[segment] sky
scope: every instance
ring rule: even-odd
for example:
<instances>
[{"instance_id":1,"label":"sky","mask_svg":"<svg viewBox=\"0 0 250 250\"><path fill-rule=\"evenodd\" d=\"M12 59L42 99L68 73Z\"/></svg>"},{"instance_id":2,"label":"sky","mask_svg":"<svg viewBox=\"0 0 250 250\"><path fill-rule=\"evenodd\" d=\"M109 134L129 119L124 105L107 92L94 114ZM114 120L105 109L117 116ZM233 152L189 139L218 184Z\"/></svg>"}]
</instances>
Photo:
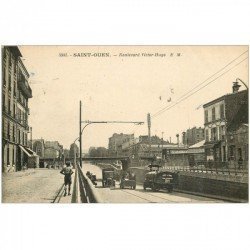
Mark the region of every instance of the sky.
<instances>
[{"instance_id":1,"label":"sky","mask_svg":"<svg viewBox=\"0 0 250 250\"><path fill-rule=\"evenodd\" d=\"M176 142L176 134L194 126L198 127L204 125L204 117L202 105L225 94L232 92L232 82L239 78L248 85L248 46L18 46L23 56L23 61L30 75L29 83L33 93L33 98L29 99L30 114L29 123L33 132L33 139L42 138L46 140L59 141L66 149L79 136L79 101L82 100L82 120L101 121L145 121L144 125L124 124L92 124L83 131L83 149L87 150L90 146L96 147L101 146L108 147L108 139L114 133L134 133L136 137L148 134L147 113L151 114L152 118L151 135L163 136L165 140L171 138L172 142ZM194 91L198 91L184 100L186 93L192 94ZM156 113L163 108L167 108L156 117ZM246 89L242 84L240 90ZM66 56L60 56L63 52Z\"/></svg>"}]
</instances>

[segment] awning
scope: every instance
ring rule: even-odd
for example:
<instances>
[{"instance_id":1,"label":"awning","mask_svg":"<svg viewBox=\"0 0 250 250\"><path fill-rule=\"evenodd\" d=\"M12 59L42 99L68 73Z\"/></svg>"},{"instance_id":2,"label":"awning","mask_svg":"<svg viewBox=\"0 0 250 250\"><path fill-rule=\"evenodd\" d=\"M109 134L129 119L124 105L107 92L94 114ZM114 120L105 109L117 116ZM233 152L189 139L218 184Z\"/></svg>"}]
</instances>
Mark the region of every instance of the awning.
<instances>
[{"instance_id":1,"label":"awning","mask_svg":"<svg viewBox=\"0 0 250 250\"><path fill-rule=\"evenodd\" d=\"M25 147L25 150L28 151L31 155L32 156L38 156L34 151L27 147Z\"/></svg>"},{"instance_id":2,"label":"awning","mask_svg":"<svg viewBox=\"0 0 250 250\"><path fill-rule=\"evenodd\" d=\"M31 157L31 156L28 152L23 146L19 145L20 149L26 154L30 157Z\"/></svg>"}]
</instances>

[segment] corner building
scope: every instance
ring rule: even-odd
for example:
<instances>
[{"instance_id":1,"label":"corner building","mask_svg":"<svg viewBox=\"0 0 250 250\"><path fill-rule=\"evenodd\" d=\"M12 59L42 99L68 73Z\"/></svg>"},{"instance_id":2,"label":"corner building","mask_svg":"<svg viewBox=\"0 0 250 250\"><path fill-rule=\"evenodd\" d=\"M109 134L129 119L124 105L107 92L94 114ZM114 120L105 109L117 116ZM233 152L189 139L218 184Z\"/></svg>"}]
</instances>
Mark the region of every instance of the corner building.
<instances>
[{"instance_id":1,"label":"corner building","mask_svg":"<svg viewBox=\"0 0 250 250\"><path fill-rule=\"evenodd\" d=\"M28 121L29 110L28 105L28 101L32 96L32 91L28 83L29 74L21 59L22 55L17 46L4 46L2 49L2 172L8 172L19 171L23 169L23 167L28 165L28 158L34 153L28 147L28 134L29 130Z\"/></svg>"}]
</instances>

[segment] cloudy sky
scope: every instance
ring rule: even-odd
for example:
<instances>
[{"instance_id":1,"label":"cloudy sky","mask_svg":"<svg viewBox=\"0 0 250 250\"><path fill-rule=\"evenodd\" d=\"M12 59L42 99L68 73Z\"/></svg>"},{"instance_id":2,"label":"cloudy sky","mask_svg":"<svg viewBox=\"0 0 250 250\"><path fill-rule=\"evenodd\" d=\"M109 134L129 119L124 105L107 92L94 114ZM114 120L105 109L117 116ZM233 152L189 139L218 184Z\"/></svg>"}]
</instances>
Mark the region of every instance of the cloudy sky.
<instances>
[{"instance_id":1,"label":"cloudy sky","mask_svg":"<svg viewBox=\"0 0 250 250\"><path fill-rule=\"evenodd\" d=\"M86 149L91 146L107 146L109 137L114 133L133 133L137 136L147 134L147 128L146 119L147 113L151 113L152 119L152 125L151 134L161 136L163 131L165 140L172 136L172 141L176 141L175 135L190 127L203 125L203 110L202 105L220 96L232 92L232 82L239 78L248 84L248 46L97 46L19 46L23 57L23 61L31 75L30 80L33 96L29 101L30 113L29 122L33 129L33 138L43 138L47 140L57 140L67 148L78 137L79 119L79 101L82 100L83 105L82 120L106 121L145 121L145 125L139 126L128 124L101 124L91 125L83 131L83 148ZM97 53L109 53L108 56L95 56ZM90 57L84 55L79 53L91 53ZM61 53L68 53L65 57L60 56ZM241 90L246 89L242 85ZM131 54L138 54L132 57ZM188 96L196 91L192 96ZM163 110L157 115L159 110Z\"/></svg>"}]
</instances>

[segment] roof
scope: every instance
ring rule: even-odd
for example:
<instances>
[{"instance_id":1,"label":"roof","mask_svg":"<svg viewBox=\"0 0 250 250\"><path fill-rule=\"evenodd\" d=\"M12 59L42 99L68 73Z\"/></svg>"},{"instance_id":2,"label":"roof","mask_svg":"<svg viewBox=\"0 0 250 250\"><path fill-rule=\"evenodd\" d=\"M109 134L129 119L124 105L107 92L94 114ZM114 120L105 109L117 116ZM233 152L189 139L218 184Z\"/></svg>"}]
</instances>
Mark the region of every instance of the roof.
<instances>
[{"instance_id":1,"label":"roof","mask_svg":"<svg viewBox=\"0 0 250 250\"><path fill-rule=\"evenodd\" d=\"M234 92L236 93L231 93L224 95L209 102L203 105L203 108L205 108L213 104L223 100L227 97L229 97L233 95L240 95L242 93L247 92L247 90L242 90L244 91Z\"/></svg>"},{"instance_id":2,"label":"roof","mask_svg":"<svg viewBox=\"0 0 250 250\"><path fill-rule=\"evenodd\" d=\"M204 147L205 140L203 140L189 147L189 149L196 148Z\"/></svg>"}]
</instances>

